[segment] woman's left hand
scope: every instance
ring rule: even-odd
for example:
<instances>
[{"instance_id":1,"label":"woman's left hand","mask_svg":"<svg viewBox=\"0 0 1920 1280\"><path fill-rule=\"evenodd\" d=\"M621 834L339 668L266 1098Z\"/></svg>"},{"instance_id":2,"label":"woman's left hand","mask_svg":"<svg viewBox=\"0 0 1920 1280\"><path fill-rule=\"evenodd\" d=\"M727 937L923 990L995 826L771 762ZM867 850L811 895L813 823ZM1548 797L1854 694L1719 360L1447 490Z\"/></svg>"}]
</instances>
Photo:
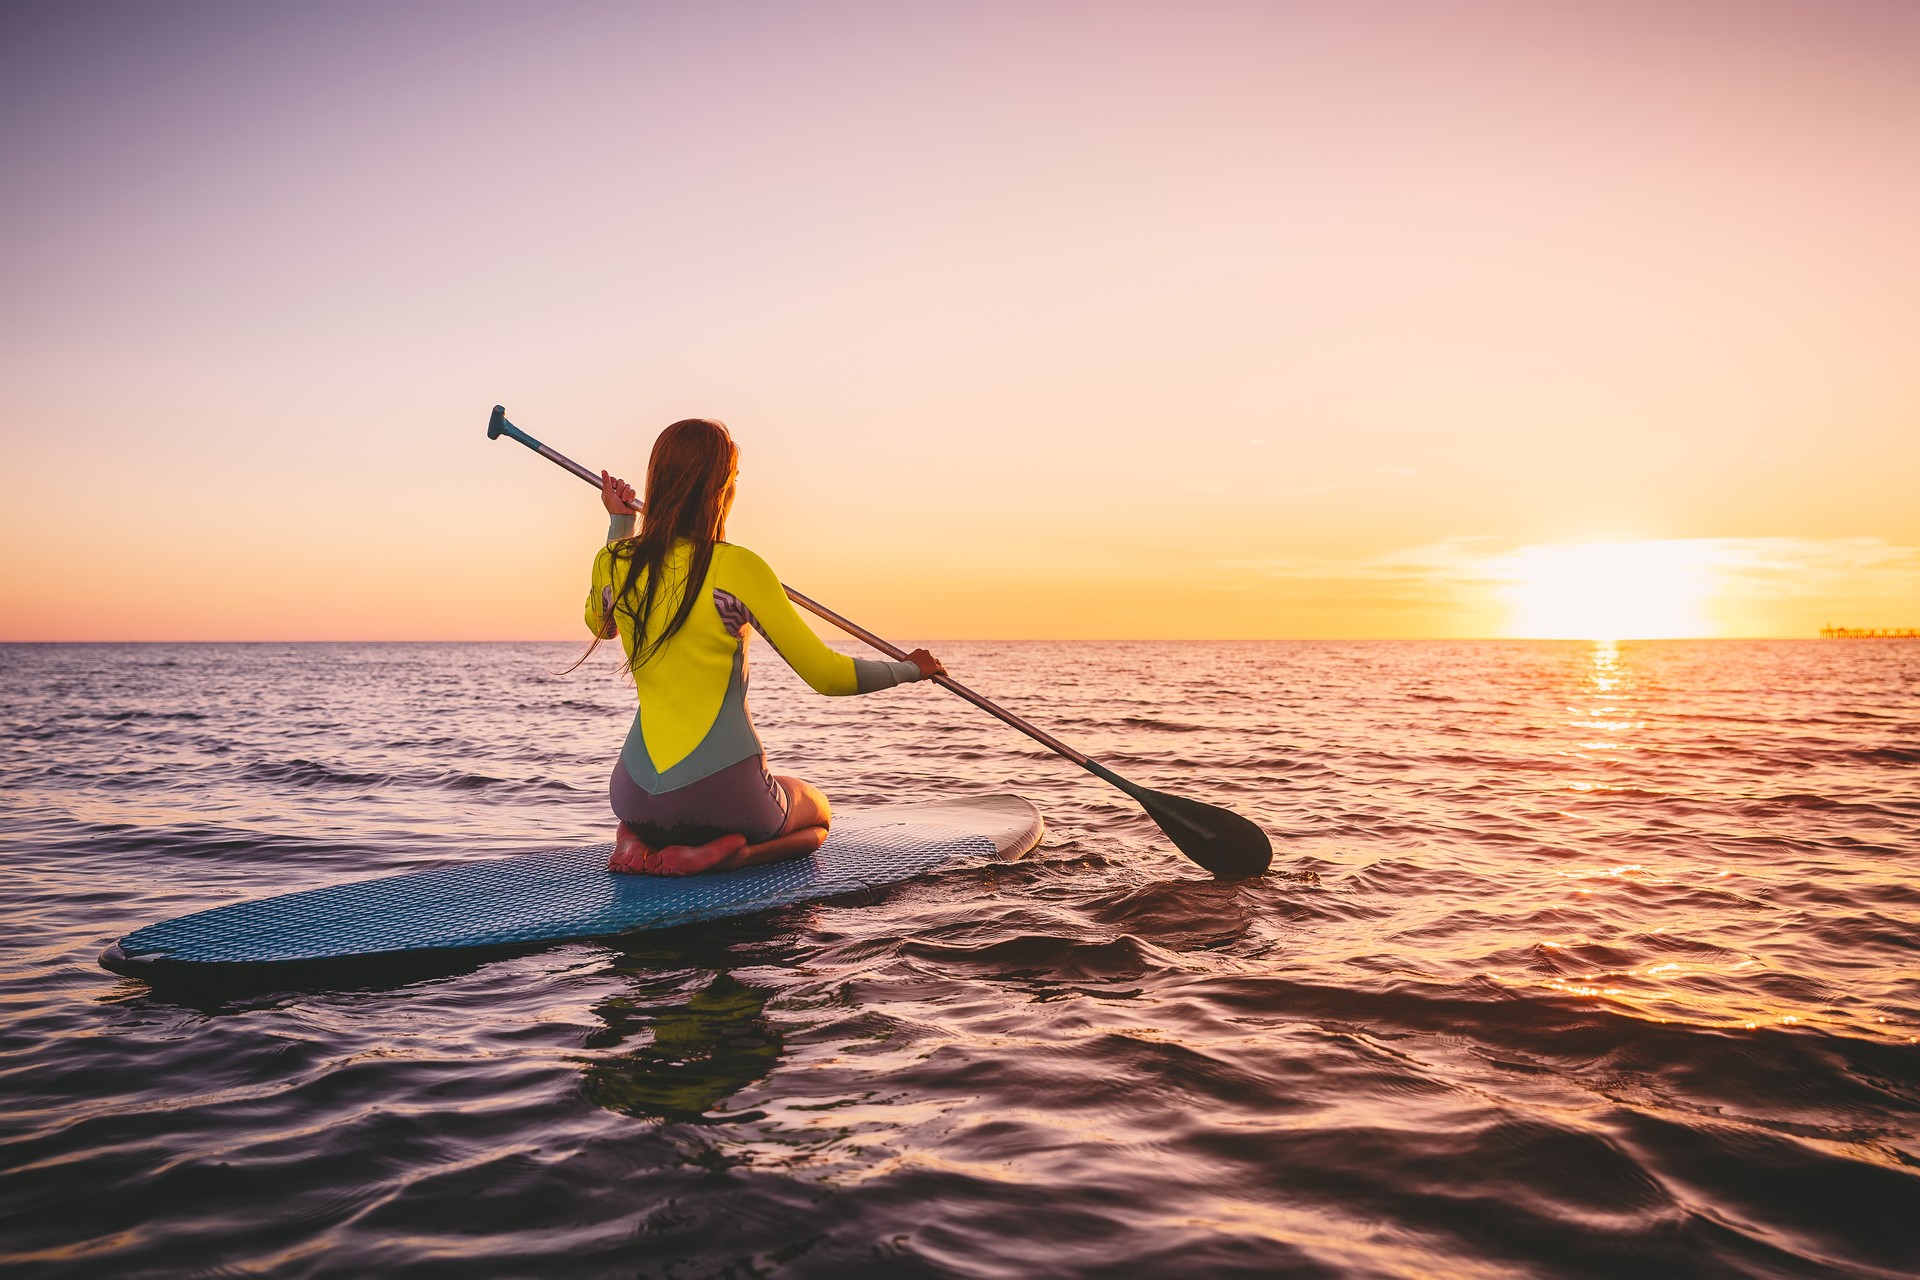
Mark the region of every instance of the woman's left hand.
<instances>
[{"instance_id":1,"label":"woman's left hand","mask_svg":"<svg viewBox=\"0 0 1920 1280\"><path fill-rule=\"evenodd\" d=\"M924 647L913 651L907 655L907 660L913 662L920 670L922 679L930 678L935 675L948 675L945 666Z\"/></svg>"},{"instance_id":2,"label":"woman's left hand","mask_svg":"<svg viewBox=\"0 0 1920 1280\"><path fill-rule=\"evenodd\" d=\"M633 487L623 480L612 476L603 469L601 473L601 488L603 504L610 515L638 515L641 509L634 500L637 496Z\"/></svg>"}]
</instances>

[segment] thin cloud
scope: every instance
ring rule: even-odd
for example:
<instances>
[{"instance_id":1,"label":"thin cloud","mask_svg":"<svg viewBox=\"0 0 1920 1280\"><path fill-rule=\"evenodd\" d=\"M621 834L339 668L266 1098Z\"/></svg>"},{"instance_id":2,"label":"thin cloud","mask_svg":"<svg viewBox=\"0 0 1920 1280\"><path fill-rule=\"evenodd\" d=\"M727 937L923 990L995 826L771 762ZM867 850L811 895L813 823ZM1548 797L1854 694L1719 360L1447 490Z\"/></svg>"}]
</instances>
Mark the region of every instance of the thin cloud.
<instances>
[{"instance_id":1,"label":"thin cloud","mask_svg":"<svg viewBox=\"0 0 1920 1280\"><path fill-rule=\"evenodd\" d=\"M1769 536L1634 541L1630 545L1700 574L1710 632L1727 635L1807 635L1828 619L1853 625L1920 626L1920 549L1870 537L1827 539ZM1302 602L1348 596L1412 614L1448 610L1468 633L1485 633L1492 619L1506 613L1511 590L1537 573L1540 563L1581 544L1540 543L1508 546L1486 537L1462 537L1356 558L1302 556L1220 560L1213 565L1225 577L1264 583L1263 591L1279 588Z\"/></svg>"}]
</instances>

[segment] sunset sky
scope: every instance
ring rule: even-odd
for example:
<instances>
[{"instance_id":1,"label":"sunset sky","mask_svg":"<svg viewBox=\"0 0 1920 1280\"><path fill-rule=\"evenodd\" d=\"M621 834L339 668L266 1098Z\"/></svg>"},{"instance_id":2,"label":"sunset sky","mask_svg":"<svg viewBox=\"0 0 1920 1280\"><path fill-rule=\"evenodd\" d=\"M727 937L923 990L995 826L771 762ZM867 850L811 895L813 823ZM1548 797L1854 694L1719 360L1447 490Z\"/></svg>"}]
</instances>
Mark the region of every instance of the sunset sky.
<instances>
[{"instance_id":1,"label":"sunset sky","mask_svg":"<svg viewBox=\"0 0 1920 1280\"><path fill-rule=\"evenodd\" d=\"M587 487L483 428L492 405L564 453L640 481L654 432L689 414L726 419L744 450L732 539L760 551L791 584L896 638L1813 635L1821 624L1920 625L1920 3L1791 2L801 3L10 4L0 9L0 431L0 639L571 639L604 517Z\"/></svg>"}]
</instances>

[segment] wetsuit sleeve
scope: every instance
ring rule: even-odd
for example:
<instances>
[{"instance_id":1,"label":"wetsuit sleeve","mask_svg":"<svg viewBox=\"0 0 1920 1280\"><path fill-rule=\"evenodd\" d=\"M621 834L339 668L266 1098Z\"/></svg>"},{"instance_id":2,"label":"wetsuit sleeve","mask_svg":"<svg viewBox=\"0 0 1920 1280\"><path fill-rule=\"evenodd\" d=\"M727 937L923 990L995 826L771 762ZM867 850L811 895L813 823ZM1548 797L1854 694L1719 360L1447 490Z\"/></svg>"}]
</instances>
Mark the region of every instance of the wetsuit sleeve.
<instances>
[{"instance_id":1,"label":"wetsuit sleeve","mask_svg":"<svg viewBox=\"0 0 1920 1280\"><path fill-rule=\"evenodd\" d=\"M916 664L908 661L881 660L853 658L858 686L857 692L862 694L917 681L925 678Z\"/></svg>"},{"instance_id":2,"label":"wetsuit sleeve","mask_svg":"<svg viewBox=\"0 0 1920 1280\"><path fill-rule=\"evenodd\" d=\"M612 559L604 550L595 557L593 578L585 609L585 623L592 634L602 635L606 617L612 603ZM633 535L636 517L630 514L611 514L606 542L610 545Z\"/></svg>"},{"instance_id":3,"label":"wetsuit sleeve","mask_svg":"<svg viewBox=\"0 0 1920 1280\"><path fill-rule=\"evenodd\" d=\"M735 546L729 558L726 588L750 609L759 629L785 661L817 692L834 696L868 693L922 678L914 663L855 659L829 649L798 614L772 570L754 553Z\"/></svg>"},{"instance_id":4,"label":"wetsuit sleeve","mask_svg":"<svg viewBox=\"0 0 1920 1280\"><path fill-rule=\"evenodd\" d=\"M612 592L612 557L604 547L595 558L590 589L585 603L584 622L592 635L601 636L605 633Z\"/></svg>"}]
</instances>

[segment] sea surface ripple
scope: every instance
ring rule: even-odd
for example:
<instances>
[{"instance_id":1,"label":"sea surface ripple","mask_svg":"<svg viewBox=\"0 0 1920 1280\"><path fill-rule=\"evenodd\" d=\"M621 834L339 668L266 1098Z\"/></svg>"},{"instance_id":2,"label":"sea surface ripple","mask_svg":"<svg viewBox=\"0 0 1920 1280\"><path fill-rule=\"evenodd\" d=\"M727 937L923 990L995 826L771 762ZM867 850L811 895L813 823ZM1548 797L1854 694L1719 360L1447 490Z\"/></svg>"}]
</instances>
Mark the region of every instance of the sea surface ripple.
<instances>
[{"instance_id":1,"label":"sea surface ripple","mask_svg":"<svg viewBox=\"0 0 1920 1280\"><path fill-rule=\"evenodd\" d=\"M1237 808L1275 837L1274 874L1222 884L1183 860L1129 800L928 685L856 700L815 698L762 649L753 704L777 768L817 780L841 807L1015 790L1044 809L1051 834L1030 862L958 870L853 899L354 985L224 993L157 989L98 969L98 950L141 924L241 898L609 838L604 780L631 713L631 691L601 666L559 676L575 645L4 645L0 721L0 1268L10 1276L1803 1276L1913 1276L1920 1254L1920 643L1836 642L955 643L937 647L957 675L1142 783Z\"/></svg>"}]
</instances>

